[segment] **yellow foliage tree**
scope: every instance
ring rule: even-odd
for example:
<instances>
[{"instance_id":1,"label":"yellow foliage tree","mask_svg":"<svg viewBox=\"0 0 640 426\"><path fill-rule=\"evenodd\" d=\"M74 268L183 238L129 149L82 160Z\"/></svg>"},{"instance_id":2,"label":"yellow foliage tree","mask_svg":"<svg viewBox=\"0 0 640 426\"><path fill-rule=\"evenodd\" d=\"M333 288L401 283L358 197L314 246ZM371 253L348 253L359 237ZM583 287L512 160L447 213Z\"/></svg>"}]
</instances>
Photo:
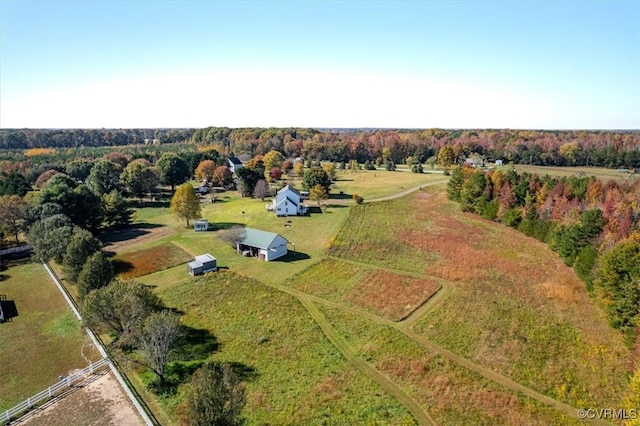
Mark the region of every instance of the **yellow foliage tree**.
<instances>
[{"instance_id":1,"label":"yellow foliage tree","mask_svg":"<svg viewBox=\"0 0 640 426\"><path fill-rule=\"evenodd\" d=\"M186 224L188 228L190 225L190 219L196 219L201 217L201 208L200 201L196 194L193 186L188 183L184 183L176 189L176 190L170 204L170 212L180 219L182 218L186 219Z\"/></svg>"},{"instance_id":2,"label":"yellow foliage tree","mask_svg":"<svg viewBox=\"0 0 640 426\"><path fill-rule=\"evenodd\" d=\"M200 180L204 180L211 181L213 177L216 167L216 163L211 160L204 160L198 165L194 172L196 179Z\"/></svg>"}]
</instances>

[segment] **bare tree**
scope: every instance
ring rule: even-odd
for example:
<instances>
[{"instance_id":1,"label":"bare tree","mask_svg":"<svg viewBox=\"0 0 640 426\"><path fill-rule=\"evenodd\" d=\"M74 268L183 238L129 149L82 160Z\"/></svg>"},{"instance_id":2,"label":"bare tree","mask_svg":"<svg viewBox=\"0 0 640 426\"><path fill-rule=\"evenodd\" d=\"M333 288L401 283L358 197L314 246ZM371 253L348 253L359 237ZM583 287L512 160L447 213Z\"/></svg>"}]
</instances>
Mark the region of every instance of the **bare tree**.
<instances>
[{"instance_id":1,"label":"bare tree","mask_svg":"<svg viewBox=\"0 0 640 426\"><path fill-rule=\"evenodd\" d=\"M269 196L269 187L266 181L262 179L257 182L253 193L254 197L259 198L263 201L264 201L265 197Z\"/></svg>"},{"instance_id":2,"label":"bare tree","mask_svg":"<svg viewBox=\"0 0 640 426\"><path fill-rule=\"evenodd\" d=\"M142 363L151 369L156 375L159 382L158 384L161 389L166 383L165 373L167 365L177 348L176 344L183 335L183 329L180 323L178 315L168 311L154 312L146 318L142 332L139 338L139 348L144 360Z\"/></svg>"},{"instance_id":3,"label":"bare tree","mask_svg":"<svg viewBox=\"0 0 640 426\"><path fill-rule=\"evenodd\" d=\"M219 238L223 241L229 243L234 249L238 250L238 245L242 240L245 231L244 228L238 225L235 225L230 228L226 230L220 231Z\"/></svg>"}]
</instances>

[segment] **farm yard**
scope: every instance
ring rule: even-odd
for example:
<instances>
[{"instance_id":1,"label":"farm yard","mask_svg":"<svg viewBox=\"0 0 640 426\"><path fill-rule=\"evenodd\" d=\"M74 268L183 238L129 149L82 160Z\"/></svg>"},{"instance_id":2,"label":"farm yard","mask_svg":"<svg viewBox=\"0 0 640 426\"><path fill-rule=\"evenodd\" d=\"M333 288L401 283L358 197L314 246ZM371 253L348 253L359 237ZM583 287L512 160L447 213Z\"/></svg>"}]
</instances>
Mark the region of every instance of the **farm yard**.
<instances>
[{"instance_id":1,"label":"farm yard","mask_svg":"<svg viewBox=\"0 0 640 426\"><path fill-rule=\"evenodd\" d=\"M136 220L131 230L102 239L121 278L131 278L152 288L167 307L181 313L181 323L215 338L207 359L233 363L247 385L247 402L243 412L248 424L523 424L579 424L576 408L618 406L626 391L625 364L629 352L577 277L547 246L508 227L461 212L458 205L447 200L443 175L380 171L340 171L329 198L308 216L279 217L265 210L265 202L228 191L218 193L216 202L202 199L202 216L211 226L210 231L196 232L171 214L164 199L136 209ZM127 368L133 382L161 424L179 425L185 409L186 376L203 362L184 359L171 362L166 375L177 384L175 392L158 396L146 387L152 378L147 369L132 364ZM240 254L219 236L236 225L280 234L290 242L288 255L267 263ZM219 271L192 278L185 263L206 252L216 257ZM10 273L44 274L38 263L12 267ZM356 206L350 197L357 192L366 202ZM77 288L65 282L73 295Z\"/></svg>"}]
</instances>

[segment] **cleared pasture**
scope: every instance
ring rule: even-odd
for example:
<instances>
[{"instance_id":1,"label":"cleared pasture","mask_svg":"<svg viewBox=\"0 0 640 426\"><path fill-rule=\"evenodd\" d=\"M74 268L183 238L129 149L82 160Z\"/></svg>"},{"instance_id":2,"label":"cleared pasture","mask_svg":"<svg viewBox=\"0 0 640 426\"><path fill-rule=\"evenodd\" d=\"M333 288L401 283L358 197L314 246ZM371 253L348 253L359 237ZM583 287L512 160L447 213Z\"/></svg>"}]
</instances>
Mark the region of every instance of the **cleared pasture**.
<instances>
[{"instance_id":1,"label":"cleared pasture","mask_svg":"<svg viewBox=\"0 0 640 426\"><path fill-rule=\"evenodd\" d=\"M0 347L0 411L3 411L56 383L60 375L65 376L74 370L85 367L89 364L82 355L93 361L97 361L100 357L68 306L66 302L40 263L36 262L10 263L8 269L0 272L0 294L6 295L8 301L13 301L18 313L10 322L0 323L1 342Z\"/></svg>"},{"instance_id":2,"label":"cleared pasture","mask_svg":"<svg viewBox=\"0 0 640 426\"><path fill-rule=\"evenodd\" d=\"M409 188L443 179L443 174L438 172L432 173L428 172L421 174L405 171L367 170L359 170L353 172L349 170L338 170L335 180L331 188L329 203L338 202L342 199L351 199L352 194L357 194L361 196L366 200L379 198L389 196L405 190ZM343 192L342 196L339 192Z\"/></svg>"},{"instance_id":3,"label":"cleared pasture","mask_svg":"<svg viewBox=\"0 0 640 426\"><path fill-rule=\"evenodd\" d=\"M266 286L255 280L227 271L221 271L215 274L197 278L188 283L158 289L158 293L165 303L184 312L183 322L192 327L209 330L216 337L221 347L211 355L211 360L235 362L244 372L247 385L247 405L243 413L250 424L391 424L414 424L410 413L374 382L355 371L335 347L329 342L301 304L293 297ZM164 398L160 402L172 424L178 424L179 413L182 409L180 396Z\"/></svg>"},{"instance_id":4,"label":"cleared pasture","mask_svg":"<svg viewBox=\"0 0 640 426\"><path fill-rule=\"evenodd\" d=\"M625 173L619 172L615 169L611 169L595 167L559 167L545 166L523 165L518 164L513 166L519 173L522 172L534 173L541 176L548 175L555 177L588 176L593 176L604 181L613 180L622 181L629 180L640 179L640 175L636 173ZM505 165L502 169L507 170Z\"/></svg>"},{"instance_id":5,"label":"cleared pasture","mask_svg":"<svg viewBox=\"0 0 640 426\"><path fill-rule=\"evenodd\" d=\"M325 259L287 281L287 285L309 294L313 294L330 300L361 308L369 312L397 321L401 320L410 314L427 300L440 288L440 284L428 278L395 272L367 265L350 263L335 259Z\"/></svg>"}]
</instances>

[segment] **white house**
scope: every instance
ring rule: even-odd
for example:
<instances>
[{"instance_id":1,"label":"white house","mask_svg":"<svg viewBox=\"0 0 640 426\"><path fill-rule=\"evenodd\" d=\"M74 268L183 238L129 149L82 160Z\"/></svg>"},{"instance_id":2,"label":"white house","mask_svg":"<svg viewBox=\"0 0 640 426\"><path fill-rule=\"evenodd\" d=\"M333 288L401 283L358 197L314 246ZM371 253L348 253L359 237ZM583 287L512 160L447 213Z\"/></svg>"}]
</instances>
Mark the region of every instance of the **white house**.
<instances>
[{"instance_id":1,"label":"white house","mask_svg":"<svg viewBox=\"0 0 640 426\"><path fill-rule=\"evenodd\" d=\"M194 276L203 274L207 272L216 271L217 269L217 262L216 258L211 255L207 253L202 255L196 256L194 261L188 263L188 270L189 274Z\"/></svg>"},{"instance_id":2,"label":"white house","mask_svg":"<svg viewBox=\"0 0 640 426\"><path fill-rule=\"evenodd\" d=\"M236 173L239 169L243 167L243 163L238 158L231 156L228 160L229 168L232 173Z\"/></svg>"},{"instance_id":3,"label":"white house","mask_svg":"<svg viewBox=\"0 0 640 426\"><path fill-rule=\"evenodd\" d=\"M237 244L237 250L244 255L249 256L258 257L259 260L270 261L286 255L288 251L287 248L288 241L283 237L278 234L270 232L248 228L245 228L244 232L239 240Z\"/></svg>"},{"instance_id":4,"label":"white house","mask_svg":"<svg viewBox=\"0 0 640 426\"><path fill-rule=\"evenodd\" d=\"M300 192L289 185L287 185L277 193L273 200L273 206L272 210L276 213L277 216L288 216L303 215L307 213L307 206L302 204L302 198Z\"/></svg>"},{"instance_id":5,"label":"white house","mask_svg":"<svg viewBox=\"0 0 640 426\"><path fill-rule=\"evenodd\" d=\"M209 225L208 220L204 219L199 219L201 220L196 220L194 223L194 231L198 232L199 231L206 231L209 229Z\"/></svg>"}]
</instances>

